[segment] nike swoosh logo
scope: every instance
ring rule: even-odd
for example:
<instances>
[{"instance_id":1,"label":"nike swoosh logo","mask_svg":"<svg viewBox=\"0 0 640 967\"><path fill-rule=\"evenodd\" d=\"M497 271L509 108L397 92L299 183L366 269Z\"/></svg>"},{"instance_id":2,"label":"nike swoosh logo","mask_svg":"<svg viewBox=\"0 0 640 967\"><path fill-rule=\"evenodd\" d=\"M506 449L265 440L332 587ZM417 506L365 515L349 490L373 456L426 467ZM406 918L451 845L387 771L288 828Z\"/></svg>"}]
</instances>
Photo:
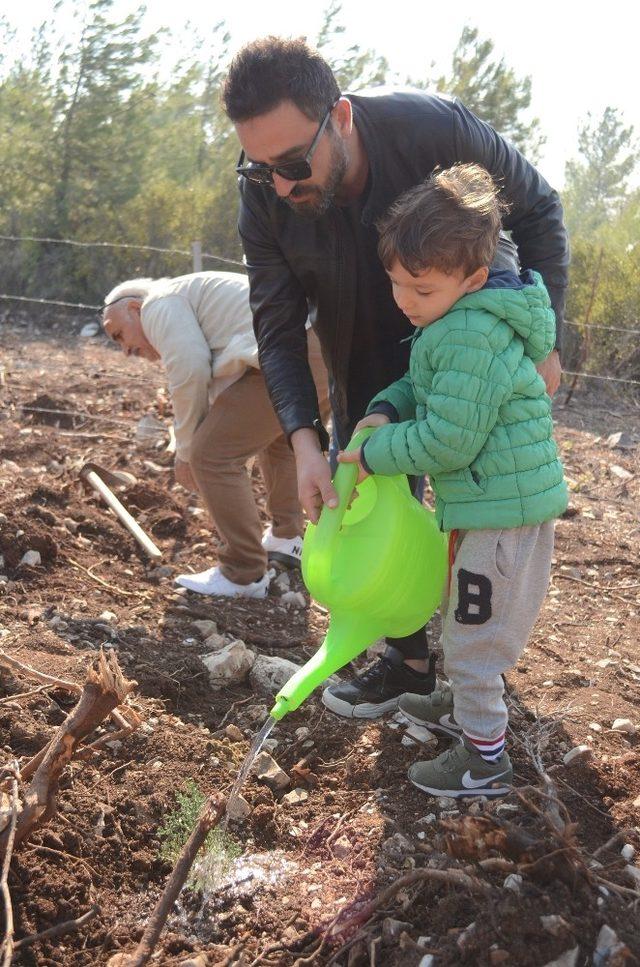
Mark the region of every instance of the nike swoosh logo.
<instances>
[{"instance_id":1,"label":"nike swoosh logo","mask_svg":"<svg viewBox=\"0 0 640 967\"><path fill-rule=\"evenodd\" d=\"M477 780L472 778L469 770L462 776L461 782L464 788L470 789L477 788L481 786L490 786L494 781L502 776L507 774L506 771L496 775Z\"/></svg>"},{"instance_id":2,"label":"nike swoosh logo","mask_svg":"<svg viewBox=\"0 0 640 967\"><path fill-rule=\"evenodd\" d=\"M449 713L439 719L439 723L443 726L459 730L461 731L461 727L454 721Z\"/></svg>"}]
</instances>

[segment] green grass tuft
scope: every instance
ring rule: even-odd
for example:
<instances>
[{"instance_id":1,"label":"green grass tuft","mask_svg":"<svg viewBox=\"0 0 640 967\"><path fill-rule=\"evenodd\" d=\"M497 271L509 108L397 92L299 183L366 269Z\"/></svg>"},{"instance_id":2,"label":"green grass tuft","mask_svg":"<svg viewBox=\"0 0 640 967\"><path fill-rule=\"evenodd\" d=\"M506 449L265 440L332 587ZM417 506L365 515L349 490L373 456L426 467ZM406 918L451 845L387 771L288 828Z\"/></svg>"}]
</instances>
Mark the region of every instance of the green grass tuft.
<instances>
[{"instance_id":1,"label":"green grass tuft","mask_svg":"<svg viewBox=\"0 0 640 967\"><path fill-rule=\"evenodd\" d=\"M204 794L192 779L186 783L185 790L176 794L177 805L175 809L168 813L163 824L157 832L163 842L160 851L161 859L174 863L190 835L206 798ZM223 875L229 870L233 863L242 853L242 849L232 838L224 828L216 827L208 834L201 852L202 861L197 865L208 870L215 869L217 877ZM189 880L190 885L197 888L204 885L201 881L202 877L192 870Z\"/></svg>"}]
</instances>

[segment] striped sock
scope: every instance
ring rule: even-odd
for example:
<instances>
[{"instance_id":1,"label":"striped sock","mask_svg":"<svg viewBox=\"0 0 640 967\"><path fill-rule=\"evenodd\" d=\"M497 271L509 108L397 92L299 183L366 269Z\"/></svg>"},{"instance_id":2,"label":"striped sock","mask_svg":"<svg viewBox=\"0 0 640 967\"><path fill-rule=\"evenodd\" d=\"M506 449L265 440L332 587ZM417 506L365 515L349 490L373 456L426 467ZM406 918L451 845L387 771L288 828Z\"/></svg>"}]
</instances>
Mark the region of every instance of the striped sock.
<instances>
[{"instance_id":1,"label":"striped sock","mask_svg":"<svg viewBox=\"0 0 640 967\"><path fill-rule=\"evenodd\" d=\"M505 747L505 733L493 739L489 739L474 737L465 732L464 736L485 761L490 762L496 762L503 754Z\"/></svg>"}]
</instances>

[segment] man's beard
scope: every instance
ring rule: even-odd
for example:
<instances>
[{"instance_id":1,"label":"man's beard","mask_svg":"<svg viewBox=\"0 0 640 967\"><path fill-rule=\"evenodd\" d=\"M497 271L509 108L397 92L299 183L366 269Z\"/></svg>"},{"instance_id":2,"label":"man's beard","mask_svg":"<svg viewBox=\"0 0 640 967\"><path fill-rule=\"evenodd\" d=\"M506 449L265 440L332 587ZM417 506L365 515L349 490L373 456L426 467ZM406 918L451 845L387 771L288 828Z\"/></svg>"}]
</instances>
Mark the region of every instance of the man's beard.
<instances>
[{"instance_id":1,"label":"man's beard","mask_svg":"<svg viewBox=\"0 0 640 967\"><path fill-rule=\"evenodd\" d=\"M346 147L342 139L331 130L331 166L327 182L324 186L312 185L306 187L304 181L296 184L289 195L284 200L294 212L304 217L314 219L319 217L326 213L333 201L343 180L348 164L348 155ZM308 195L310 196L303 201L297 202L292 199Z\"/></svg>"}]
</instances>

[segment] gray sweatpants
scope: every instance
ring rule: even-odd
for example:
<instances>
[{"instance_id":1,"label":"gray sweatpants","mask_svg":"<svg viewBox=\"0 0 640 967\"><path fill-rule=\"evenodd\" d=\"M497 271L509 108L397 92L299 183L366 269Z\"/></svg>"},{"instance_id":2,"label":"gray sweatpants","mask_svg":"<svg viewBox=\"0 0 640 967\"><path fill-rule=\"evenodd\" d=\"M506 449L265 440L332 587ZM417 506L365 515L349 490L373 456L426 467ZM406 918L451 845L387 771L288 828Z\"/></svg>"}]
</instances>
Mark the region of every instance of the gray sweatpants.
<instances>
[{"instance_id":1,"label":"gray sweatpants","mask_svg":"<svg viewBox=\"0 0 640 967\"><path fill-rule=\"evenodd\" d=\"M454 717L469 736L495 740L506 731L508 715L503 698L504 686L501 673L514 666L525 647L547 592L553 551L555 521L549 521L542 524L502 530L489 529L460 531L455 542L455 557L451 572L451 581L442 603L444 668L454 694Z\"/></svg>"}]
</instances>

